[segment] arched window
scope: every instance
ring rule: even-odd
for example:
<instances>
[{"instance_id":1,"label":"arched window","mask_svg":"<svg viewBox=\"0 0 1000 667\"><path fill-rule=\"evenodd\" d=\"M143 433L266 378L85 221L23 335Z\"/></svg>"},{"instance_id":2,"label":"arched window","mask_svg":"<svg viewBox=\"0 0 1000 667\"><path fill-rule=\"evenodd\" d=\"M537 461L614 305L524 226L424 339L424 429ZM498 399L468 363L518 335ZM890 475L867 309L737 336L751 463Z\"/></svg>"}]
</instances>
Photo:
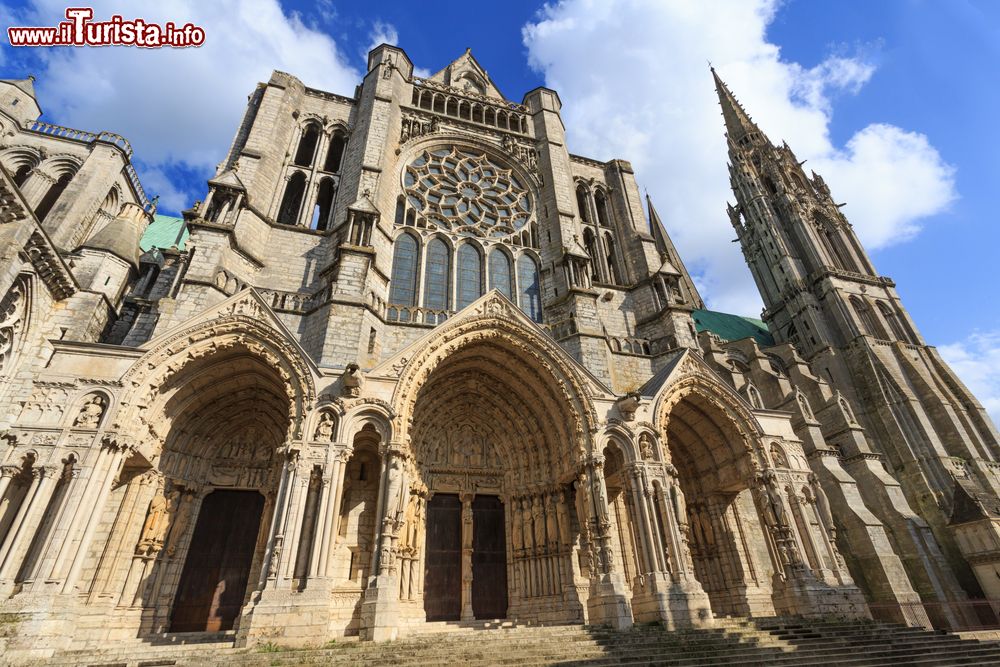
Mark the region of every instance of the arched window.
<instances>
[{"instance_id":1,"label":"arched window","mask_svg":"<svg viewBox=\"0 0 1000 667\"><path fill-rule=\"evenodd\" d=\"M232 198L228 193L216 192L212 199L211 204L204 218L210 222L218 222L224 209L230 204Z\"/></svg>"},{"instance_id":2,"label":"arched window","mask_svg":"<svg viewBox=\"0 0 1000 667\"><path fill-rule=\"evenodd\" d=\"M297 150L295 155L294 164L298 166L308 167L312 165L319 136L319 127L314 123L310 123L306 127L300 139Z\"/></svg>"},{"instance_id":3,"label":"arched window","mask_svg":"<svg viewBox=\"0 0 1000 667\"><path fill-rule=\"evenodd\" d=\"M868 305L856 296L852 296L850 300L853 307L859 319L859 325L860 333L878 337L882 337L882 333L876 323Z\"/></svg>"},{"instance_id":4,"label":"arched window","mask_svg":"<svg viewBox=\"0 0 1000 667\"><path fill-rule=\"evenodd\" d=\"M585 222L589 222L589 210L587 201L588 197L585 187L581 186L577 188L576 193L578 207L581 220Z\"/></svg>"},{"instance_id":5,"label":"arched window","mask_svg":"<svg viewBox=\"0 0 1000 667\"><path fill-rule=\"evenodd\" d=\"M338 132L332 137L324 165L324 170L330 172L339 172L341 167L343 154L346 146L346 137L342 134Z\"/></svg>"},{"instance_id":6,"label":"arched window","mask_svg":"<svg viewBox=\"0 0 1000 667\"><path fill-rule=\"evenodd\" d=\"M905 342L909 342L909 338L904 331L899 319L893 311L891 307L882 301L878 301L877 305L882 316L888 324L895 339Z\"/></svg>"},{"instance_id":7,"label":"arched window","mask_svg":"<svg viewBox=\"0 0 1000 667\"><path fill-rule=\"evenodd\" d=\"M438 238L434 238L427 245L424 279L424 306L428 309L446 311L449 306L450 268L450 252L446 243Z\"/></svg>"},{"instance_id":8,"label":"arched window","mask_svg":"<svg viewBox=\"0 0 1000 667\"><path fill-rule=\"evenodd\" d=\"M509 299L513 300L511 280L511 268L510 261L506 253L499 249L495 249L489 254L489 285L490 289L497 289Z\"/></svg>"},{"instance_id":9,"label":"arched window","mask_svg":"<svg viewBox=\"0 0 1000 667\"><path fill-rule=\"evenodd\" d=\"M403 233L395 241L389 300L390 304L405 306L415 306L418 256L417 241L409 233Z\"/></svg>"},{"instance_id":10,"label":"arched window","mask_svg":"<svg viewBox=\"0 0 1000 667\"><path fill-rule=\"evenodd\" d=\"M610 233L606 233L604 241L607 254L606 259L609 279L612 284L621 284L621 276L618 269L614 241L613 237Z\"/></svg>"},{"instance_id":11,"label":"arched window","mask_svg":"<svg viewBox=\"0 0 1000 667\"><path fill-rule=\"evenodd\" d=\"M533 258L527 255L522 255L517 261L520 304L521 309L535 322L541 322L542 316L538 267Z\"/></svg>"},{"instance_id":12,"label":"arched window","mask_svg":"<svg viewBox=\"0 0 1000 667\"><path fill-rule=\"evenodd\" d=\"M51 185L35 210L36 216L40 221L44 220L69 183L72 178L73 174L67 172L63 174L58 178L57 182Z\"/></svg>"},{"instance_id":13,"label":"arched window","mask_svg":"<svg viewBox=\"0 0 1000 667\"><path fill-rule=\"evenodd\" d=\"M466 307L482 295L481 264L481 257L478 251L473 245L466 243L459 248L458 255L458 283L457 288L458 294L456 308L460 310Z\"/></svg>"},{"instance_id":14,"label":"arched window","mask_svg":"<svg viewBox=\"0 0 1000 667\"><path fill-rule=\"evenodd\" d=\"M13 176L14 183L18 186L22 186L27 179L31 172L32 168L30 164L24 164L18 168Z\"/></svg>"},{"instance_id":15,"label":"arched window","mask_svg":"<svg viewBox=\"0 0 1000 667\"><path fill-rule=\"evenodd\" d=\"M397 201L394 221L396 225L403 225L404 221L405 210L405 206L403 198L399 197Z\"/></svg>"},{"instance_id":16,"label":"arched window","mask_svg":"<svg viewBox=\"0 0 1000 667\"><path fill-rule=\"evenodd\" d=\"M610 227L610 219L607 207L607 202L603 192L598 191L595 196L595 200L598 222L601 227Z\"/></svg>"},{"instance_id":17,"label":"arched window","mask_svg":"<svg viewBox=\"0 0 1000 667\"><path fill-rule=\"evenodd\" d=\"M299 212L301 207L306 185L306 176L301 172L295 172L290 178L280 205L277 222L288 225L296 225Z\"/></svg>"},{"instance_id":18,"label":"arched window","mask_svg":"<svg viewBox=\"0 0 1000 667\"><path fill-rule=\"evenodd\" d=\"M822 234L825 246L835 266L843 270L848 270L848 264L839 246L833 233L829 232L823 232Z\"/></svg>"},{"instance_id":19,"label":"arched window","mask_svg":"<svg viewBox=\"0 0 1000 667\"><path fill-rule=\"evenodd\" d=\"M317 200L314 209L311 227L317 230L323 231L330 228L331 218L333 210L335 191L332 178L324 178L321 182L317 196Z\"/></svg>"}]
</instances>

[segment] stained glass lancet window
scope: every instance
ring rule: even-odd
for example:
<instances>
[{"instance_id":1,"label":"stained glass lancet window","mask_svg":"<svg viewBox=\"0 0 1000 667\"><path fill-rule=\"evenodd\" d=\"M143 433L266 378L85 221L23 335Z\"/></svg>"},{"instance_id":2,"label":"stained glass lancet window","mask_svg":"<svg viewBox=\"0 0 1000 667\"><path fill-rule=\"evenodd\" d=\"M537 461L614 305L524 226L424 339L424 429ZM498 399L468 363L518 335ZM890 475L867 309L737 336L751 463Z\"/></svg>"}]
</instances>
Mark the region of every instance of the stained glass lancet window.
<instances>
[{"instance_id":1,"label":"stained glass lancet window","mask_svg":"<svg viewBox=\"0 0 1000 667\"><path fill-rule=\"evenodd\" d=\"M448 309L449 303L450 271L450 252L446 243L438 238L434 238L427 244L424 285L424 307L434 310L444 311Z\"/></svg>"},{"instance_id":2,"label":"stained glass lancet window","mask_svg":"<svg viewBox=\"0 0 1000 667\"><path fill-rule=\"evenodd\" d=\"M411 306L416 305L416 283L418 256L416 240L408 232L399 236L395 242L389 300L392 305Z\"/></svg>"},{"instance_id":3,"label":"stained glass lancet window","mask_svg":"<svg viewBox=\"0 0 1000 667\"><path fill-rule=\"evenodd\" d=\"M517 261L518 273L518 280L520 303L520 308L534 321L541 322L542 318L538 267L533 258L527 255L522 255Z\"/></svg>"},{"instance_id":4,"label":"stained glass lancet window","mask_svg":"<svg viewBox=\"0 0 1000 667\"><path fill-rule=\"evenodd\" d=\"M477 249L468 242L460 246L458 253L457 290L457 300L456 309L461 310L480 297L482 293L481 265L482 265L481 257Z\"/></svg>"},{"instance_id":5,"label":"stained glass lancet window","mask_svg":"<svg viewBox=\"0 0 1000 667\"><path fill-rule=\"evenodd\" d=\"M509 299L513 300L511 280L511 270L510 261L506 253L499 249L495 249L490 252L488 264L489 272L489 289L497 289Z\"/></svg>"}]
</instances>

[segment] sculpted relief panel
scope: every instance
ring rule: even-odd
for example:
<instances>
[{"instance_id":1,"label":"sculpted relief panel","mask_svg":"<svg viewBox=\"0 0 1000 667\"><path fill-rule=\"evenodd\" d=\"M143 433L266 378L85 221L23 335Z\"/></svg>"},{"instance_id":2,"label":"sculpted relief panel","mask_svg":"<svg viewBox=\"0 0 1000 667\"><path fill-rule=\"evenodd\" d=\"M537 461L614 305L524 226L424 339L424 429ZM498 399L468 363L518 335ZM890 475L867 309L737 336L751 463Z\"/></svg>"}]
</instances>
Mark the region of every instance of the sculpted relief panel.
<instances>
[{"instance_id":1,"label":"sculpted relief panel","mask_svg":"<svg viewBox=\"0 0 1000 667\"><path fill-rule=\"evenodd\" d=\"M434 469L467 469L471 471L499 471L502 467L502 463L494 445L488 437L475 431L472 427L467 425L456 431L446 431L438 434L437 439L425 443L424 449L428 454L425 465Z\"/></svg>"},{"instance_id":2,"label":"sculpted relief panel","mask_svg":"<svg viewBox=\"0 0 1000 667\"><path fill-rule=\"evenodd\" d=\"M213 461L210 465L207 481L211 484L222 487L245 487L260 488L264 486L272 470L273 448L261 440L234 439L223 445L218 449Z\"/></svg>"}]
</instances>

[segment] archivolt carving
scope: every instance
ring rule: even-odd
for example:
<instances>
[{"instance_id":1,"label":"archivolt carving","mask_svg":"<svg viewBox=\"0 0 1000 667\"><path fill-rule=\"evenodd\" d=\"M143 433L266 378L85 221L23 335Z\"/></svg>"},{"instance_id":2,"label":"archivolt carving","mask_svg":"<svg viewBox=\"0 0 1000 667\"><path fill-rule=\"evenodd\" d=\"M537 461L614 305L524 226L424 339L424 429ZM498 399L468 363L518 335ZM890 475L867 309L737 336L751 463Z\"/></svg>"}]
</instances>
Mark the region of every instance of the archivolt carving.
<instances>
[{"instance_id":1,"label":"archivolt carving","mask_svg":"<svg viewBox=\"0 0 1000 667\"><path fill-rule=\"evenodd\" d=\"M680 462L688 462L686 475L695 475L706 488L733 488L750 484L759 471L771 467L765 454L756 450L761 441L762 431L745 402L729 388L708 375L704 369L700 369L701 375L686 375L672 384L660 399L655 413L659 432L672 449L676 443L684 443L684 459L678 459L679 451L668 452L668 457ZM716 412L716 418L704 413ZM708 424L700 425L702 420L707 420Z\"/></svg>"},{"instance_id":2,"label":"archivolt carving","mask_svg":"<svg viewBox=\"0 0 1000 667\"><path fill-rule=\"evenodd\" d=\"M12 369L12 361L23 342L23 334L27 327L30 302L29 294L30 284L28 276L21 276L14 283L0 302L0 374L9 373Z\"/></svg>"},{"instance_id":3,"label":"archivolt carving","mask_svg":"<svg viewBox=\"0 0 1000 667\"><path fill-rule=\"evenodd\" d=\"M280 377L290 404L289 440L302 438L302 421L305 410L315 402L315 385L309 368L296 347L278 331L261 323L252 313L248 315L246 306L240 307L233 306L230 314L207 323L193 326L162 340L124 374L122 380L127 389L113 424L113 429L131 431L137 438L162 440L162 436L149 420L151 416L146 414L146 408L153 404L162 387L177 373L192 361L234 348L243 348L270 368Z\"/></svg>"},{"instance_id":4,"label":"archivolt carving","mask_svg":"<svg viewBox=\"0 0 1000 667\"><path fill-rule=\"evenodd\" d=\"M555 386L573 414L570 430L581 447L589 448L589 433L596 428L597 418L582 377L578 377L578 372L560 358L563 351L553 349L553 344L529 329L503 317L511 307L494 295L480 305L480 316L447 325L422 349L415 353L403 364L392 402L396 409L395 425L397 433L409 432L418 392L435 368L446 359L462 349L475 345L490 342L511 350L522 359L541 383Z\"/></svg>"},{"instance_id":5,"label":"archivolt carving","mask_svg":"<svg viewBox=\"0 0 1000 667\"><path fill-rule=\"evenodd\" d=\"M746 451L753 453L753 444L758 441L762 434L762 430L753 415L749 406L726 385L706 375L689 375L674 382L659 400L659 404L655 412L659 429L665 428L671 411L684 398L693 394L722 409L727 415L732 426L738 435ZM704 369L698 369L705 373Z\"/></svg>"}]
</instances>

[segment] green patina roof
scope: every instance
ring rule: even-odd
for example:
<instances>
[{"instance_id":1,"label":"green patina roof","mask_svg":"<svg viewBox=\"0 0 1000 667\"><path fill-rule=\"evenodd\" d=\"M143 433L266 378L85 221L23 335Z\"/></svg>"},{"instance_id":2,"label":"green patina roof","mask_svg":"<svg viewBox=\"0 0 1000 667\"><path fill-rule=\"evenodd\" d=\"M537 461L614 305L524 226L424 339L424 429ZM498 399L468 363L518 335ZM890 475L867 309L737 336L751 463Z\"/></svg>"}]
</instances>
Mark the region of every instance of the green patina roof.
<instances>
[{"instance_id":1,"label":"green patina roof","mask_svg":"<svg viewBox=\"0 0 1000 667\"><path fill-rule=\"evenodd\" d=\"M156 214L152 223L148 226L140 240L140 248L144 253L154 247L162 249L166 249L176 246L178 250L183 250L189 233L182 218Z\"/></svg>"},{"instance_id":2,"label":"green patina roof","mask_svg":"<svg viewBox=\"0 0 1000 667\"><path fill-rule=\"evenodd\" d=\"M708 331L720 336L723 340L733 341L753 337L761 346L769 346L774 345L774 340L763 321L753 318L707 310L693 310L692 315L698 332Z\"/></svg>"}]
</instances>

